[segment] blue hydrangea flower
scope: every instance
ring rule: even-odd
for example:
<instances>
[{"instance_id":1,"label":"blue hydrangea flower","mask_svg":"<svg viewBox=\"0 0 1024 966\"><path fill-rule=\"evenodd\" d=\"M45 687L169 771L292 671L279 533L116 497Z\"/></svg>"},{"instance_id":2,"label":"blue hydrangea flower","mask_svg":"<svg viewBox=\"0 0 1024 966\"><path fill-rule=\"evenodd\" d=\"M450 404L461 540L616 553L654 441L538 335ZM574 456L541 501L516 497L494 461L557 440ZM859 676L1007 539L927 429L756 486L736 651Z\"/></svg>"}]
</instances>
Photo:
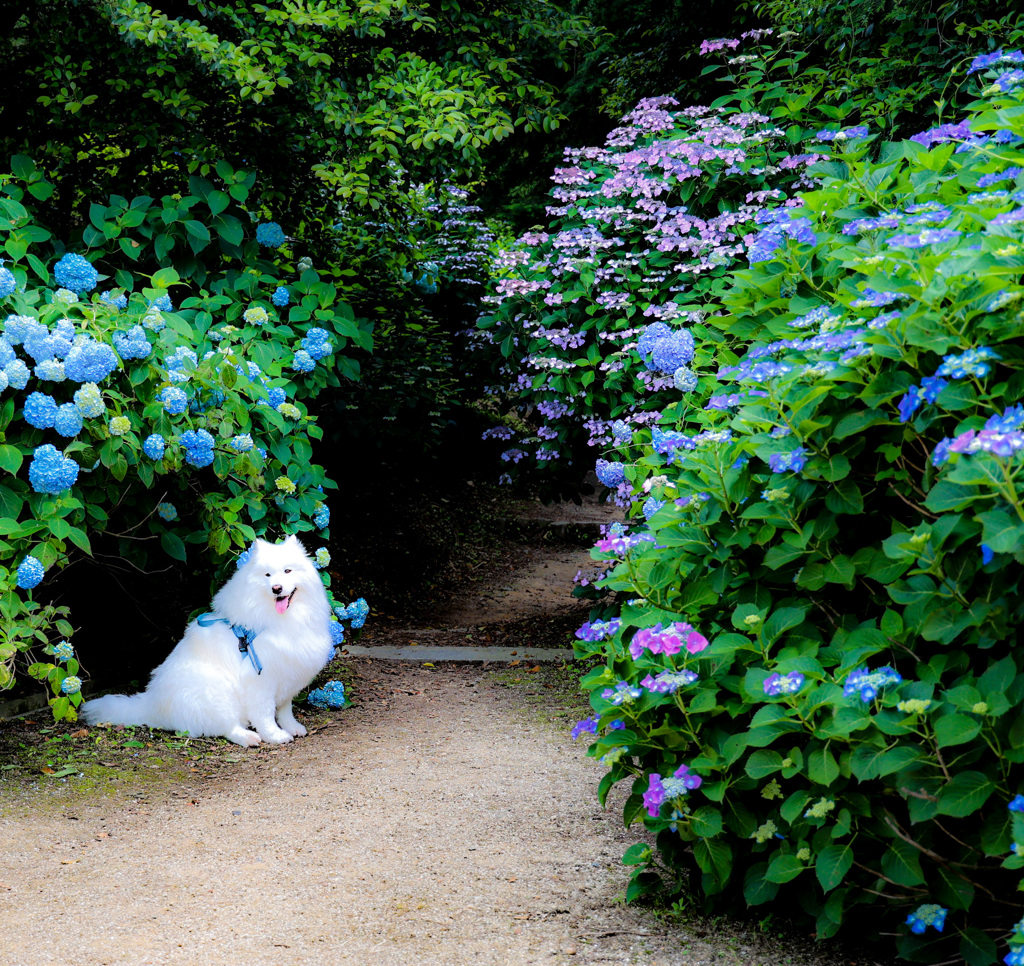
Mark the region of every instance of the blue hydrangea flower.
<instances>
[{"instance_id":1,"label":"blue hydrangea flower","mask_svg":"<svg viewBox=\"0 0 1024 966\"><path fill-rule=\"evenodd\" d=\"M19 359L16 359L5 365L3 371L8 381L8 385L12 388L20 390L26 387L31 374L29 369L25 362Z\"/></svg>"},{"instance_id":2,"label":"blue hydrangea flower","mask_svg":"<svg viewBox=\"0 0 1024 966\"><path fill-rule=\"evenodd\" d=\"M333 708L344 708L346 703L344 684L339 681L329 681L322 687L309 692L307 696L307 702L311 705L320 709Z\"/></svg>"},{"instance_id":3,"label":"blue hydrangea flower","mask_svg":"<svg viewBox=\"0 0 1024 966\"><path fill-rule=\"evenodd\" d=\"M33 556L27 555L20 563L17 569L17 586L22 589L31 589L35 587L42 581L44 574L44 568L41 562Z\"/></svg>"},{"instance_id":4,"label":"blue hydrangea flower","mask_svg":"<svg viewBox=\"0 0 1024 966\"><path fill-rule=\"evenodd\" d=\"M168 293L160 296L151 302L149 308L155 309L160 312L174 312L174 305Z\"/></svg>"},{"instance_id":5,"label":"blue hydrangea flower","mask_svg":"<svg viewBox=\"0 0 1024 966\"><path fill-rule=\"evenodd\" d=\"M651 495L644 503L642 509L643 514L646 520L649 520L664 506L666 501L657 499Z\"/></svg>"},{"instance_id":6,"label":"blue hydrangea flower","mask_svg":"<svg viewBox=\"0 0 1024 966\"><path fill-rule=\"evenodd\" d=\"M773 472L778 473L789 471L800 472L806 463L806 450L802 447L798 447L787 453L772 454L769 458L769 466Z\"/></svg>"},{"instance_id":7,"label":"blue hydrangea flower","mask_svg":"<svg viewBox=\"0 0 1024 966\"><path fill-rule=\"evenodd\" d=\"M145 358L151 353L152 347L145 334L145 329L140 325L136 325L126 333L122 332L115 332L112 340L115 348L122 359Z\"/></svg>"},{"instance_id":8,"label":"blue hydrangea flower","mask_svg":"<svg viewBox=\"0 0 1024 966\"><path fill-rule=\"evenodd\" d=\"M769 696L777 696L785 694L797 694L804 685L805 677L802 673L795 671L785 675L774 673L763 681L763 692Z\"/></svg>"},{"instance_id":9,"label":"blue hydrangea flower","mask_svg":"<svg viewBox=\"0 0 1024 966\"><path fill-rule=\"evenodd\" d=\"M69 695L77 693L81 690L82 684L80 677L73 675L69 675L62 681L61 686L62 693Z\"/></svg>"},{"instance_id":10,"label":"blue hydrangea flower","mask_svg":"<svg viewBox=\"0 0 1024 966\"><path fill-rule=\"evenodd\" d=\"M97 271L87 259L75 253L67 253L53 266L54 277L58 285L78 294L91 290L96 287L99 276Z\"/></svg>"},{"instance_id":11,"label":"blue hydrangea flower","mask_svg":"<svg viewBox=\"0 0 1024 966\"><path fill-rule=\"evenodd\" d=\"M980 378L988 374L991 367L987 364L991 360L997 360L1001 357L989 347L980 346L968 350L958 355L954 353L944 357L943 363L935 373L939 376L947 376L953 379L961 379L971 376Z\"/></svg>"},{"instance_id":12,"label":"blue hydrangea flower","mask_svg":"<svg viewBox=\"0 0 1024 966\"><path fill-rule=\"evenodd\" d=\"M65 662L71 659L74 655L74 650L72 645L66 641L62 641L54 647L54 655L60 662Z\"/></svg>"},{"instance_id":13,"label":"blue hydrangea flower","mask_svg":"<svg viewBox=\"0 0 1024 966\"><path fill-rule=\"evenodd\" d=\"M353 629L358 629L362 628L369 613L369 607L364 598L358 598L357 600L343 607L337 605L334 609L337 616L343 620L348 620Z\"/></svg>"},{"instance_id":14,"label":"blue hydrangea flower","mask_svg":"<svg viewBox=\"0 0 1024 966\"><path fill-rule=\"evenodd\" d=\"M625 480L625 468L623 462L611 462L601 459L597 459L595 471L600 482L613 489Z\"/></svg>"},{"instance_id":15,"label":"blue hydrangea flower","mask_svg":"<svg viewBox=\"0 0 1024 966\"><path fill-rule=\"evenodd\" d=\"M619 631L622 623L619 618L614 618L607 621L596 621L584 623L575 633L576 638L588 642L597 642L609 639Z\"/></svg>"},{"instance_id":16,"label":"blue hydrangea flower","mask_svg":"<svg viewBox=\"0 0 1024 966\"><path fill-rule=\"evenodd\" d=\"M1024 812L1024 795L1018 793L1012 801L1008 805L1008 810L1016 812Z\"/></svg>"},{"instance_id":17,"label":"blue hydrangea flower","mask_svg":"<svg viewBox=\"0 0 1024 966\"><path fill-rule=\"evenodd\" d=\"M318 502L315 506L312 519L316 527L321 530L325 529L329 526L330 518L330 511L326 504Z\"/></svg>"},{"instance_id":18,"label":"blue hydrangea flower","mask_svg":"<svg viewBox=\"0 0 1024 966\"><path fill-rule=\"evenodd\" d=\"M250 433L235 435L230 441L229 446L237 452L242 453L247 452L253 449L254 443Z\"/></svg>"},{"instance_id":19,"label":"blue hydrangea flower","mask_svg":"<svg viewBox=\"0 0 1024 966\"><path fill-rule=\"evenodd\" d=\"M123 293L115 294L114 290L106 290L99 295L99 301L103 304L107 305L117 310L123 310L127 307L128 301L127 296Z\"/></svg>"},{"instance_id":20,"label":"blue hydrangea flower","mask_svg":"<svg viewBox=\"0 0 1024 966\"><path fill-rule=\"evenodd\" d=\"M329 566L331 559L329 551L325 548L322 547L317 549L314 556L314 566L318 569L322 569Z\"/></svg>"},{"instance_id":21,"label":"blue hydrangea flower","mask_svg":"<svg viewBox=\"0 0 1024 966\"><path fill-rule=\"evenodd\" d=\"M67 438L72 438L78 435L83 427L83 416L77 405L71 401L60 405L57 410L53 425L57 433Z\"/></svg>"},{"instance_id":22,"label":"blue hydrangea flower","mask_svg":"<svg viewBox=\"0 0 1024 966\"><path fill-rule=\"evenodd\" d=\"M651 370L666 372L672 372L684 366L693 359L695 346L693 338L690 332L686 330L678 330L670 335L656 341L651 351L650 359L645 361L646 367Z\"/></svg>"},{"instance_id":23,"label":"blue hydrangea flower","mask_svg":"<svg viewBox=\"0 0 1024 966\"><path fill-rule=\"evenodd\" d=\"M12 272L2 265L2 261L0 261L0 300L5 299L15 292L17 285L16 279Z\"/></svg>"},{"instance_id":24,"label":"blue hydrangea flower","mask_svg":"<svg viewBox=\"0 0 1024 966\"><path fill-rule=\"evenodd\" d=\"M272 387L268 389L268 400L270 405L276 409L288 399L285 391L282 387Z\"/></svg>"},{"instance_id":25,"label":"blue hydrangea flower","mask_svg":"<svg viewBox=\"0 0 1024 966\"><path fill-rule=\"evenodd\" d=\"M4 337L0 337L0 368L5 367L16 358L16 353L11 343Z\"/></svg>"},{"instance_id":26,"label":"blue hydrangea flower","mask_svg":"<svg viewBox=\"0 0 1024 966\"><path fill-rule=\"evenodd\" d=\"M34 373L39 380L44 381L60 382L65 381L66 376L63 363L55 359L41 361L35 368Z\"/></svg>"},{"instance_id":27,"label":"blue hydrangea flower","mask_svg":"<svg viewBox=\"0 0 1024 966\"><path fill-rule=\"evenodd\" d=\"M301 348L306 351L313 360L318 361L333 352L333 347L329 340L329 333L321 327L311 327L300 343Z\"/></svg>"},{"instance_id":28,"label":"blue hydrangea flower","mask_svg":"<svg viewBox=\"0 0 1024 966\"><path fill-rule=\"evenodd\" d=\"M295 353L291 366L292 369L298 372L306 373L310 372L315 368L316 364L315 360L304 350L301 349Z\"/></svg>"},{"instance_id":29,"label":"blue hydrangea flower","mask_svg":"<svg viewBox=\"0 0 1024 966\"><path fill-rule=\"evenodd\" d=\"M1020 51L1012 51L1004 52L1002 47L990 53L976 56L967 71L968 75L1003 64L1024 63L1024 54Z\"/></svg>"},{"instance_id":30,"label":"blue hydrangea flower","mask_svg":"<svg viewBox=\"0 0 1024 966\"><path fill-rule=\"evenodd\" d=\"M76 406L84 417L93 418L101 416L105 413L106 407L99 389L95 383L87 382L82 385L80 389L75 392L73 398Z\"/></svg>"},{"instance_id":31,"label":"blue hydrangea flower","mask_svg":"<svg viewBox=\"0 0 1024 966\"><path fill-rule=\"evenodd\" d=\"M661 339L672 335L672 331L669 326L662 322L655 322L646 326L636 342L636 351L643 357L650 355L656 342Z\"/></svg>"},{"instance_id":32,"label":"blue hydrangea flower","mask_svg":"<svg viewBox=\"0 0 1024 966\"><path fill-rule=\"evenodd\" d=\"M162 459L164 454L166 445L164 437L159 434L152 434L146 438L143 444L143 451L150 459L157 460Z\"/></svg>"},{"instance_id":33,"label":"blue hydrangea flower","mask_svg":"<svg viewBox=\"0 0 1024 966\"><path fill-rule=\"evenodd\" d=\"M256 230L256 239L259 244L265 247L274 248L278 248L286 242L286 236L278 223L274 222L258 223Z\"/></svg>"},{"instance_id":34,"label":"blue hydrangea flower","mask_svg":"<svg viewBox=\"0 0 1024 966\"><path fill-rule=\"evenodd\" d=\"M902 681L901 675L889 666L883 666L872 672L864 668L859 668L849 674L844 685L844 695L848 697L857 696L865 703L873 701L884 687L896 685Z\"/></svg>"},{"instance_id":35,"label":"blue hydrangea flower","mask_svg":"<svg viewBox=\"0 0 1024 966\"><path fill-rule=\"evenodd\" d=\"M273 293L271 297L271 302L275 307L282 308L288 305L290 300L290 295L289 291L286 287L278 286Z\"/></svg>"},{"instance_id":36,"label":"blue hydrangea flower","mask_svg":"<svg viewBox=\"0 0 1024 966\"><path fill-rule=\"evenodd\" d=\"M23 415L26 421L35 428L42 429L53 428L58 409L56 402L53 397L39 392L33 392L26 399L24 406Z\"/></svg>"},{"instance_id":37,"label":"blue hydrangea flower","mask_svg":"<svg viewBox=\"0 0 1024 966\"><path fill-rule=\"evenodd\" d=\"M166 412L172 415L177 415L185 412L188 406L188 399L184 391L175 386L169 386L164 388L158 393L157 398L163 405Z\"/></svg>"},{"instance_id":38,"label":"blue hydrangea flower","mask_svg":"<svg viewBox=\"0 0 1024 966\"><path fill-rule=\"evenodd\" d=\"M922 935L930 925L938 931L942 933L948 909L935 904L923 904L906 918L906 924L910 926L913 933Z\"/></svg>"},{"instance_id":39,"label":"blue hydrangea flower","mask_svg":"<svg viewBox=\"0 0 1024 966\"><path fill-rule=\"evenodd\" d=\"M673 376L673 383L676 389L682 392L691 392L697 388L698 382L698 377L692 370L685 366L675 369Z\"/></svg>"},{"instance_id":40,"label":"blue hydrangea flower","mask_svg":"<svg viewBox=\"0 0 1024 966\"><path fill-rule=\"evenodd\" d=\"M118 367L118 358L112 347L106 344L91 339L71 348L64 362L66 377L74 382L85 383L99 383Z\"/></svg>"},{"instance_id":41,"label":"blue hydrangea flower","mask_svg":"<svg viewBox=\"0 0 1024 966\"><path fill-rule=\"evenodd\" d=\"M156 511L160 518L168 522L172 522L178 519L178 514L175 506L168 502L162 502L156 505Z\"/></svg>"},{"instance_id":42,"label":"blue hydrangea flower","mask_svg":"<svg viewBox=\"0 0 1024 966\"><path fill-rule=\"evenodd\" d=\"M332 646L338 646L344 642L344 634L345 630L342 624L336 620L332 620L329 625L329 630Z\"/></svg>"},{"instance_id":43,"label":"blue hydrangea flower","mask_svg":"<svg viewBox=\"0 0 1024 966\"><path fill-rule=\"evenodd\" d=\"M179 441L185 450L185 458L187 463L200 468L210 465L214 459L214 438L204 428L197 431L188 430L180 435Z\"/></svg>"},{"instance_id":44,"label":"blue hydrangea flower","mask_svg":"<svg viewBox=\"0 0 1024 966\"><path fill-rule=\"evenodd\" d=\"M579 736L585 733L593 735L597 735L597 729L600 718L600 714L596 714L591 717L578 721L571 730L571 739L575 741Z\"/></svg>"}]
</instances>

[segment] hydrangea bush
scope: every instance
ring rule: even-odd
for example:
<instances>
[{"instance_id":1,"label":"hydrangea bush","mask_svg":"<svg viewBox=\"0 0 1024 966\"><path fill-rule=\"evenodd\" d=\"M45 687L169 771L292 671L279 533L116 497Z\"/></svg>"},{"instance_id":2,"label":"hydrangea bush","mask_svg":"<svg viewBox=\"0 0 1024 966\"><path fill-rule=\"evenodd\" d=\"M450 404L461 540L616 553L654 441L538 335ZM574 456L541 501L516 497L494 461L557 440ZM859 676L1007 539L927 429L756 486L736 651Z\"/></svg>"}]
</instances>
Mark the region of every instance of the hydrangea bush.
<instances>
[{"instance_id":1,"label":"hydrangea bush","mask_svg":"<svg viewBox=\"0 0 1024 966\"><path fill-rule=\"evenodd\" d=\"M259 246L286 244L281 228L248 220L249 241L238 201L245 199L249 179L222 166L219 173L230 183L222 193L200 178L193 179L197 195L183 199L111 199L109 206L93 205L77 251L52 256L56 241L29 208L33 200L46 200L48 184L26 159L17 157L0 196L0 234L8 261L0 278L0 470L0 580L4 591L0 686L12 686L17 666L50 685L54 715L72 718L81 698L78 662L66 651L72 630L66 610L40 605L32 593L75 552L91 553L95 542L113 543L120 555L144 570L152 546L184 562L188 546L206 548L223 561L260 535L311 532L328 539L330 515L325 492L334 486L313 458L313 441L321 435L307 404L321 389L358 374L358 364L340 351L350 344L368 348L371 336L339 299L337 289L305 265L288 278L284 259L274 266L258 256ZM330 555L320 547L316 563L326 569ZM202 204L214 231L197 217ZM216 252L208 253L214 233L220 236ZM50 660L37 660L39 647Z\"/></svg>"},{"instance_id":2,"label":"hydrangea bush","mask_svg":"<svg viewBox=\"0 0 1024 966\"><path fill-rule=\"evenodd\" d=\"M763 247L777 237L806 238L806 219L788 219L796 189L810 185L806 169L821 158L824 142L812 137L814 122L826 138L834 136L824 112L813 122L808 108L797 123L783 83L793 77L802 56L783 45L773 49L764 42L771 31L753 31L742 38L743 55L707 69L725 71L724 83L743 86L706 107L681 107L673 97L645 98L609 135L604 146L566 149L566 166L555 171L550 230L528 232L496 260L497 281L478 327L504 359L493 393L509 401L523 430L495 429L509 443L504 457L512 474L529 479L578 478L593 465L594 450L659 420L662 408L683 391L697 390L697 373L708 366L722 337L705 319L717 306L733 267L744 262L749 240ZM709 58L734 53L720 42L705 45ZM845 136L853 139L865 132L849 127Z\"/></svg>"},{"instance_id":3,"label":"hydrangea bush","mask_svg":"<svg viewBox=\"0 0 1024 966\"><path fill-rule=\"evenodd\" d=\"M874 932L895 934L900 956L919 962L1024 962L1024 923L1018 890L1024 845L1024 662L1017 653L1024 529L1024 379L1021 375L1024 274L1024 79L1017 52L999 52L970 65L984 99L968 115L902 142L877 144L865 128L830 125L818 131L811 184L775 209L754 213L699 325L641 332L628 352L663 379L682 355L697 381L673 378L652 418L612 427L597 473L631 506L629 525L611 529L594 550L607 575L596 584L602 606L580 632L577 653L605 661L583 680L595 712L573 732L592 736L589 752L609 768L599 787L602 800L619 781L631 782L624 820L641 821L657 835L657 850L635 845L624 859L636 868L629 897L689 877L715 909L777 903L792 917L810 914L821 937L870 919Z\"/></svg>"}]
</instances>

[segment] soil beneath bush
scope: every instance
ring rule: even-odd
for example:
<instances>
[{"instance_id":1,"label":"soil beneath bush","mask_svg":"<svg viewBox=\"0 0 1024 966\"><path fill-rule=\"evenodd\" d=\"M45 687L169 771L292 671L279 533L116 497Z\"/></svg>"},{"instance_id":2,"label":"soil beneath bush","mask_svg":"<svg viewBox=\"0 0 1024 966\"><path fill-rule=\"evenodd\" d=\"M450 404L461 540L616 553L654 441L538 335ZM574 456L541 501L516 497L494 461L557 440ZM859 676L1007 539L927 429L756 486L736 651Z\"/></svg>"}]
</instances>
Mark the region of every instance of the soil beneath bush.
<instances>
[{"instance_id":1,"label":"soil beneath bush","mask_svg":"<svg viewBox=\"0 0 1024 966\"><path fill-rule=\"evenodd\" d=\"M325 676L344 680L353 705L339 712L298 709L311 734L289 745L245 750L222 741L189 739L144 729L85 728L18 719L0 729L0 828L5 854L0 870L0 922L6 966L131 964L302 966L315 963L431 966L435 964L566 964L848 966L875 961L795 934L768 915L746 923L701 918L690 909L626 906L622 898L629 878L620 856L644 832L621 827L621 799L602 811L595 796L602 771L568 736L569 725L588 711L577 684L581 667L516 661L504 665L392 663L370 658L341 658ZM480 543L413 605L373 616L360 643L494 643L565 647L587 609L570 595L573 573L589 564L586 552L564 542L567 521L537 511L510 537Z\"/></svg>"}]
</instances>

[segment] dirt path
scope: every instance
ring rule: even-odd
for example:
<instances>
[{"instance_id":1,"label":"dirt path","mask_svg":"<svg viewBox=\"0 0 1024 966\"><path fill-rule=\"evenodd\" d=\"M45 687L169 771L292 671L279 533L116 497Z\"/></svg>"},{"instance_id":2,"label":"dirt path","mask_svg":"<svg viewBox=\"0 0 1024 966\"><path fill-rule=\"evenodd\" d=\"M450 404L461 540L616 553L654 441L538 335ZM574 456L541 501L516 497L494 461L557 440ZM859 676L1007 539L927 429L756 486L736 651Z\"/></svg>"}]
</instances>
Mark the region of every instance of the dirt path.
<instances>
[{"instance_id":1,"label":"dirt path","mask_svg":"<svg viewBox=\"0 0 1024 966\"><path fill-rule=\"evenodd\" d=\"M83 794L74 775L23 786L4 803L0 828L0 928L3 966L150 966L252 966L492 964L621 964L659 966L822 964L836 962L820 949L740 927L663 920L621 902L628 876L618 860L637 832L623 829L616 805L604 813L595 800L601 770L570 742L564 724L577 710L547 672L460 664L434 668L350 658L344 666L357 706L309 720L320 729L289 746L229 754L218 773L200 765L195 776L167 778L154 767L154 782L129 781L110 794Z\"/></svg>"}]
</instances>

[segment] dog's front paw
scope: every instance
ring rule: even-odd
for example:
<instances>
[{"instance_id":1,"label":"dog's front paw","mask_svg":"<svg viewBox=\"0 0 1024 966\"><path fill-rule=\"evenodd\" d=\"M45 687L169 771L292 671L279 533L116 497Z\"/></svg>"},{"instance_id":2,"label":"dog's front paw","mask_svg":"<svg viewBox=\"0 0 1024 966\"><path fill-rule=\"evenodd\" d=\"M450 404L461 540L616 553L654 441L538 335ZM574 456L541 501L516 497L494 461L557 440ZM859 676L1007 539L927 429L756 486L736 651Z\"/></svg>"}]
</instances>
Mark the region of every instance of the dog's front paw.
<instances>
[{"instance_id":1,"label":"dog's front paw","mask_svg":"<svg viewBox=\"0 0 1024 966\"><path fill-rule=\"evenodd\" d=\"M296 721L295 722L287 723L282 725L283 730L284 730L294 738L306 736L308 732L306 728L301 724Z\"/></svg>"},{"instance_id":2,"label":"dog's front paw","mask_svg":"<svg viewBox=\"0 0 1024 966\"><path fill-rule=\"evenodd\" d=\"M282 744L291 742L294 740L292 735L285 731L280 729L276 729L267 733L261 733L260 737L266 742L272 744Z\"/></svg>"}]
</instances>

